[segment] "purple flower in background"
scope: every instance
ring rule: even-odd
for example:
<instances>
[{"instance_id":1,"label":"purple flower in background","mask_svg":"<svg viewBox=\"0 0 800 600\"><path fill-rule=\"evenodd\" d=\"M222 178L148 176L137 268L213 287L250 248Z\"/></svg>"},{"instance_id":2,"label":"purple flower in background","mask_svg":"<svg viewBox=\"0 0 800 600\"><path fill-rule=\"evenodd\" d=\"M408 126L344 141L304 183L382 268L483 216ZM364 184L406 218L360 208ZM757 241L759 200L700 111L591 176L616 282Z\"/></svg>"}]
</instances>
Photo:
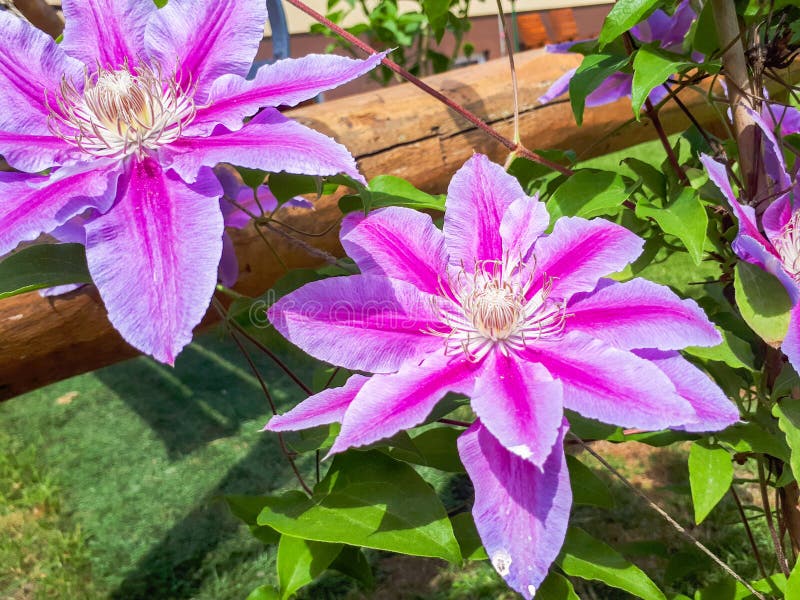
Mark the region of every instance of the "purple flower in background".
<instances>
[{"instance_id":1,"label":"purple flower in background","mask_svg":"<svg viewBox=\"0 0 800 600\"><path fill-rule=\"evenodd\" d=\"M673 52L681 52L684 39L696 17L696 13L691 7L689 0L682 0L671 17L660 9L653 12L647 19L630 30L631 35L643 43L659 42L661 48ZM604 81L599 87L586 97L586 107L600 106L631 95L633 76L627 73L616 73ZM554 82L545 94L538 99L540 103L545 104L568 92L570 82L577 69L571 69ZM554 53L568 53L575 44L591 40L583 40L579 42L569 42L547 46L547 51ZM668 94L660 85L650 93L649 98L653 103L659 102Z\"/></svg>"},{"instance_id":2,"label":"purple flower in background","mask_svg":"<svg viewBox=\"0 0 800 600\"><path fill-rule=\"evenodd\" d=\"M738 233L732 245L733 250L741 259L758 266L777 277L786 289L793 305L787 333L780 347L796 370L800 371L800 208L795 201L800 195L800 186L797 175L800 163L796 163L791 173L787 169L779 136L800 132L800 113L794 108L765 103L760 115L750 110L751 118L761 130L763 166L769 181L766 187L774 198L761 216L761 229L753 206L740 203L733 191L724 165L705 155L700 158L711 179L723 193L728 201L739 223ZM761 199L756 198L753 204L759 204Z\"/></svg>"},{"instance_id":3,"label":"purple flower in background","mask_svg":"<svg viewBox=\"0 0 800 600\"><path fill-rule=\"evenodd\" d=\"M262 37L266 14L263 0L172 0L160 10L150 0L64 0L65 26L63 44L57 45L50 37L7 12L0 12L0 105L11 108L0 113L0 152L13 167L31 174L51 170L49 175L0 173L0 256L43 232L50 232L79 215L84 219L86 253L90 272L107 308L111 322L131 345L169 364L190 340L193 329L204 315L215 286L222 249L223 217L218 201L223 191L210 168L222 161L256 169L327 175L343 172L360 179L354 159L342 145L281 115L275 107L293 105L361 75L379 63L380 55L361 61L341 57L312 55L263 67L251 81L246 78ZM244 126L243 119L267 107Z\"/></svg>"},{"instance_id":4,"label":"purple flower in background","mask_svg":"<svg viewBox=\"0 0 800 600\"><path fill-rule=\"evenodd\" d=\"M678 350L690 345L712 346L720 342L719 334L693 300L682 300L666 287L639 279L620 284L604 277L623 268L641 253L643 241L624 227L602 220L559 218L548 236L549 215L543 203L526 196L517 181L482 155L474 155L454 177L448 191L443 231L436 228L428 215L405 208L383 208L368 215L352 214L343 221L341 243L362 274L313 282L282 298L269 311L270 320L283 335L315 358L374 376L353 375L343 387L325 390L268 423L269 431L295 430L338 421L342 428L331 452L367 445L422 423L447 391L469 395L477 420L459 439L460 456L475 487L474 519L493 565L513 588L531 599L560 550L567 526L571 495L562 443L567 427L563 408L616 425L654 430L675 426L693 431L718 430L738 420L738 411L709 378L679 355Z\"/></svg>"}]
</instances>

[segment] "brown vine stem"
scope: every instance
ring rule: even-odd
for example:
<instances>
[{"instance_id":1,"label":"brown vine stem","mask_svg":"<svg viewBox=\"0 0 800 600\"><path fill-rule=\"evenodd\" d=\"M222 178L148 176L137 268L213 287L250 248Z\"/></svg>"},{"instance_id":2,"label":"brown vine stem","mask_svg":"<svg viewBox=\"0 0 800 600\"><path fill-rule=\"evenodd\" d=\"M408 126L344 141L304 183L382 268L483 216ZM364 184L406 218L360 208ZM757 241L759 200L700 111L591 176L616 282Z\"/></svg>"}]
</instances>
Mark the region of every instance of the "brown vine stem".
<instances>
[{"instance_id":1,"label":"brown vine stem","mask_svg":"<svg viewBox=\"0 0 800 600\"><path fill-rule=\"evenodd\" d=\"M775 529L766 487L766 476L762 460L758 459L759 486L764 513L768 527L773 543L779 565L783 574L789 578L790 572L780 539Z\"/></svg>"},{"instance_id":2,"label":"brown vine stem","mask_svg":"<svg viewBox=\"0 0 800 600\"><path fill-rule=\"evenodd\" d=\"M755 557L760 572L763 578L767 578L768 575L763 563L761 556L746 515L741 501L733 485L730 486L730 492L736 505L747 536Z\"/></svg>"},{"instance_id":3,"label":"brown vine stem","mask_svg":"<svg viewBox=\"0 0 800 600\"><path fill-rule=\"evenodd\" d=\"M569 436L576 440L579 445L592 456L624 485L643 500L682 536L710 558L729 575L742 585L759 600L767 599L749 583L734 571L720 558L689 532L643 492L634 486L630 481L580 438L570 432Z\"/></svg>"},{"instance_id":4,"label":"brown vine stem","mask_svg":"<svg viewBox=\"0 0 800 600\"><path fill-rule=\"evenodd\" d=\"M526 148L521 144L508 139L476 115L415 76L389 58L382 58L382 64L462 116L465 119L517 155L540 164L568 176L573 174L572 170L548 159ZM371 54L379 53L375 49L337 25L299 0L288 0L286 1L366 53Z\"/></svg>"},{"instance_id":5,"label":"brown vine stem","mask_svg":"<svg viewBox=\"0 0 800 600\"><path fill-rule=\"evenodd\" d=\"M514 127L513 142L520 145L519 117L518 85L514 59L514 47L509 32L502 5L502 0L497 0L497 4L498 12L503 31L509 64L511 77L513 94Z\"/></svg>"}]
</instances>

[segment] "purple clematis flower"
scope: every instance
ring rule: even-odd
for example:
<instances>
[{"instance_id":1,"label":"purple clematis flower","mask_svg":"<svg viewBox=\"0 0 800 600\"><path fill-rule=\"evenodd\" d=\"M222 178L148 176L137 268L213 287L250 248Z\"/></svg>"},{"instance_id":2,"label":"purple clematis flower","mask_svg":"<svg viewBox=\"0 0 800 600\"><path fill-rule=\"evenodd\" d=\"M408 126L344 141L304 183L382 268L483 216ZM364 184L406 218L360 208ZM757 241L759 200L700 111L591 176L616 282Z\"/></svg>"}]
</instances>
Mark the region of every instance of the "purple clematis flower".
<instances>
[{"instance_id":1,"label":"purple clematis flower","mask_svg":"<svg viewBox=\"0 0 800 600\"><path fill-rule=\"evenodd\" d=\"M392 207L346 217L341 230L341 243L362 274L313 282L279 300L269 311L270 320L287 339L318 359L373 376L353 375L343 387L325 390L269 422L266 429L281 432L341 421L341 430L331 453L370 444L422 423L447 391L469 395L477 420L459 439L460 456L475 488L474 520L493 565L513 589L531 599L558 553L566 531L571 495L562 443L567 427L564 408L613 424L650 430L672 427L701 431L722 429L738 419L738 411L711 380L676 352L689 345L714 346L722 339L695 302L678 298L670 289L641 279L618 283L603 277L620 270L642 252L643 241L624 227L602 220L559 218L548 236L549 216L543 203L526 195L516 180L484 156L474 155L453 178L448 191L443 231L436 228L428 215L408 209Z\"/></svg>"},{"instance_id":2,"label":"purple clematis flower","mask_svg":"<svg viewBox=\"0 0 800 600\"><path fill-rule=\"evenodd\" d=\"M642 43L659 42L661 48L673 52L681 52L684 39L696 17L689 0L682 0L671 17L660 9L653 12L647 19L630 30L630 34ZM616 73L607 79L586 98L586 107L600 106L631 95L633 76L627 73ZM570 69L554 82L544 95L538 98L540 103L545 104L568 92L570 82L577 69ZM553 53L568 53L575 44L593 40L582 40L578 42L568 42L546 46L547 51ZM658 103L668 94L660 85L650 93L649 98L653 103Z\"/></svg>"},{"instance_id":3,"label":"purple clematis flower","mask_svg":"<svg viewBox=\"0 0 800 600\"><path fill-rule=\"evenodd\" d=\"M66 25L62 44L56 44L50 37L6 12L0 12L0 105L14 108L0 113L0 152L15 169L35 174L0 174L0 256L43 232L51 232L79 214L85 217L85 245L90 272L107 308L111 322L129 343L163 362L172 363L206 311L216 283L222 249L223 217L218 200L223 193L210 168L223 161L258 170L329 175L343 172L361 180L351 153L331 139L282 116L275 106L291 106L363 74L379 63L378 54L362 61L341 57L312 55L296 60L289 59L261 68L251 81L245 78L258 49L266 17L264 0L172 0L160 10L150 0L63 0ZM244 126L242 121L264 109Z\"/></svg>"},{"instance_id":4,"label":"purple clematis flower","mask_svg":"<svg viewBox=\"0 0 800 600\"><path fill-rule=\"evenodd\" d=\"M796 164L791 172L787 169L779 136L800 132L800 113L795 108L766 104L760 114L749 110L752 119L761 130L762 138L762 154L764 169L769 180L767 187L774 196L761 217L760 228L753 205L740 203L732 188L724 165L705 155L700 157L711 179L726 197L739 224L738 233L732 245L733 250L741 259L758 266L777 277L786 289L793 305L787 333L781 345L782 350L796 370L800 371L800 205L796 202L800 195L800 184L797 177L800 164ZM753 204L761 203L758 198Z\"/></svg>"}]
</instances>

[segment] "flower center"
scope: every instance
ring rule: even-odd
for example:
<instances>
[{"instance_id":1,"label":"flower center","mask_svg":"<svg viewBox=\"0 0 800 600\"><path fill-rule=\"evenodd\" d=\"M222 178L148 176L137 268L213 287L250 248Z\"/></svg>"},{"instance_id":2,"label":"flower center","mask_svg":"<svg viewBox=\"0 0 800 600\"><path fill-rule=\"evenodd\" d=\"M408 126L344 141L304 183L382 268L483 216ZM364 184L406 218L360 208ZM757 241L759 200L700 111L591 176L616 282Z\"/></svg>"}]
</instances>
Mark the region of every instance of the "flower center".
<instances>
[{"instance_id":1,"label":"flower center","mask_svg":"<svg viewBox=\"0 0 800 600\"><path fill-rule=\"evenodd\" d=\"M794 280L800 282L800 211L796 211L784 228L779 237L775 240L774 245L780 256L784 268Z\"/></svg>"},{"instance_id":2,"label":"flower center","mask_svg":"<svg viewBox=\"0 0 800 600\"><path fill-rule=\"evenodd\" d=\"M94 156L119 158L135 153L140 155L179 138L185 125L193 119L196 111L192 94L182 89L177 82L175 74L165 77L160 68L141 64L132 70L126 64L122 69L113 71L100 68L94 76L86 74L82 90L66 79L62 80L61 93L57 100L58 110L51 108L49 124L53 134L78 147L85 152Z\"/></svg>"},{"instance_id":3,"label":"flower center","mask_svg":"<svg viewBox=\"0 0 800 600\"><path fill-rule=\"evenodd\" d=\"M477 263L473 272L469 274L462 268L447 286L442 285L442 294L447 299L437 299L436 305L446 331L429 332L444 338L447 351L463 351L471 361L478 361L496 346L506 355L513 351L521 351L534 341L558 337L563 331L567 315L564 303L548 298L552 283L547 278L537 293L529 294L534 282L526 265L518 263L511 271L501 261L482 261Z\"/></svg>"}]
</instances>

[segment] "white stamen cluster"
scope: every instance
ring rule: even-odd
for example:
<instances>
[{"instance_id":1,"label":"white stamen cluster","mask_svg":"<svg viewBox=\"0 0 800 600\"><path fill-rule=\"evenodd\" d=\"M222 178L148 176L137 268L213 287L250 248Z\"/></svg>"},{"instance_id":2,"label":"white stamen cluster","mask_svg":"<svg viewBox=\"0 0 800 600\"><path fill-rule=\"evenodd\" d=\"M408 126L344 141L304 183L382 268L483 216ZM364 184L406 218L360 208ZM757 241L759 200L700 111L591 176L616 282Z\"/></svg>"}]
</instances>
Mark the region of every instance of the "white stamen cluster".
<instances>
[{"instance_id":1,"label":"white stamen cluster","mask_svg":"<svg viewBox=\"0 0 800 600\"><path fill-rule=\"evenodd\" d=\"M160 67L141 64L132 69L126 64L119 71L100 68L93 76L86 72L82 88L63 78L60 96L56 98L57 108L51 106L49 125L52 133L93 156L121 158L134 153L139 154L174 141L180 137L184 126L194 118L196 111L192 93L182 88L175 73L165 76Z\"/></svg>"},{"instance_id":2,"label":"white stamen cluster","mask_svg":"<svg viewBox=\"0 0 800 600\"><path fill-rule=\"evenodd\" d=\"M556 337L563 332L567 315L564 303L548 298L553 281L545 280L541 288L528 299L528 294L534 283L531 272L523 263L509 269L508 264L501 261L479 261L470 274L462 267L446 287L442 285L442 293L454 302L438 302L437 308L444 324L450 330L443 332L430 332L445 338L447 351L463 351L471 361L478 361L496 345L506 357L510 352L524 350L532 341Z\"/></svg>"},{"instance_id":3,"label":"white stamen cluster","mask_svg":"<svg viewBox=\"0 0 800 600\"><path fill-rule=\"evenodd\" d=\"M778 238L774 241L774 245L780 256L784 268L795 281L800 282L800 211L796 211L786 225Z\"/></svg>"}]
</instances>

